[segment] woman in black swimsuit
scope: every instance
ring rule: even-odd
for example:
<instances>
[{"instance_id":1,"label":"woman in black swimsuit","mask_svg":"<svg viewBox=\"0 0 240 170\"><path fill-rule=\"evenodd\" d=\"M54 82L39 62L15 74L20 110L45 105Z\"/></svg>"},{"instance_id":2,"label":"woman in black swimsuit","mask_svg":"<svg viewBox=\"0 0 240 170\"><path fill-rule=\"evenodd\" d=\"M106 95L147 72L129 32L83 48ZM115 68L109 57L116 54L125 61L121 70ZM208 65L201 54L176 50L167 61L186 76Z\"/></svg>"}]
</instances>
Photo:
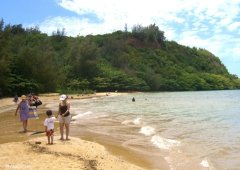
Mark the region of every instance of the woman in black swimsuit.
<instances>
[{"instance_id":1,"label":"woman in black swimsuit","mask_svg":"<svg viewBox=\"0 0 240 170\"><path fill-rule=\"evenodd\" d=\"M60 132L61 136L60 140L64 140L64 126L66 129L66 140L69 140L69 127L71 119L70 110L70 104L71 103L67 102L67 96L63 94L63 95L60 96L60 100L61 102L59 104L59 110L58 114L60 126Z\"/></svg>"}]
</instances>

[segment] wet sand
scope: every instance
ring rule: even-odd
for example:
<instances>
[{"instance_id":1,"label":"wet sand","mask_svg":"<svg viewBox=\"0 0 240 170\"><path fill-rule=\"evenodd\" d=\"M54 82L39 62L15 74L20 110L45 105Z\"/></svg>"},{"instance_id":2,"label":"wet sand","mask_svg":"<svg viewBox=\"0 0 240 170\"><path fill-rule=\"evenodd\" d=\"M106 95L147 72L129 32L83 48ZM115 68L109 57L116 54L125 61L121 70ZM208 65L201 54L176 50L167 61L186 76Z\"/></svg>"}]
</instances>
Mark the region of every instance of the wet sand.
<instances>
[{"instance_id":1,"label":"wet sand","mask_svg":"<svg viewBox=\"0 0 240 170\"><path fill-rule=\"evenodd\" d=\"M38 109L39 119L30 119L28 127L29 133L21 133L22 125L19 121L19 115L14 116L15 110L17 106L12 100L12 98L8 98L0 99L0 128L2 129L0 132L0 169L43 169L47 168L54 169L106 169L151 169L151 165L140 155L136 155L125 149L115 143L96 141L92 142L93 136L90 134L81 139L72 137L70 141L59 141L58 123L55 124L55 135L54 145L46 145L47 141L44 133L39 133L35 135L31 135L35 132L39 132L44 130L43 123L45 116L45 111L50 108L46 108L46 104L50 102L59 102L59 94L45 94L39 96L43 103ZM78 100L83 98L96 97L101 97L111 95L120 95L117 93L111 93L106 95L106 93L97 93L97 94L81 96L73 94L69 100ZM35 144L36 140L42 143L40 144Z\"/></svg>"}]
</instances>

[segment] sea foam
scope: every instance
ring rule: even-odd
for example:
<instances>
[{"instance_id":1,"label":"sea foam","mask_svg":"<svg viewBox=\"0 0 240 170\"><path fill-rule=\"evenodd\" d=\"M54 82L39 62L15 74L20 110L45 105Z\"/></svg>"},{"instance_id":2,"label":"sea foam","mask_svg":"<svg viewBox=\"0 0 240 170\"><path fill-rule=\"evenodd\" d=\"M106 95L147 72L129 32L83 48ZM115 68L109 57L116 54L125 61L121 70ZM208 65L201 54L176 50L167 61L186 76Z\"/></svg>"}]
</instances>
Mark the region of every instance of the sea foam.
<instances>
[{"instance_id":1,"label":"sea foam","mask_svg":"<svg viewBox=\"0 0 240 170\"><path fill-rule=\"evenodd\" d=\"M156 129L150 126L144 126L140 129L139 133L144 134L146 136L150 136L156 133L155 130Z\"/></svg>"},{"instance_id":2,"label":"sea foam","mask_svg":"<svg viewBox=\"0 0 240 170\"><path fill-rule=\"evenodd\" d=\"M141 118L137 118L133 120L133 124L138 125L142 123Z\"/></svg>"},{"instance_id":3,"label":"sea foam","mask_svg":"<svg viewBox=\"0 0 240 170\"><path fill-rule=\"evenodd\" d=\"M165 149L168 150L172 148L180 145L180 141L169 139L163 138L157 135L153 135L155 136L152 136L151 141L154 145L161 149Z\"/></svg>"},{"instance_id":4,"label":"sea foam","mask_svg":"<svg viewBox=\"0 0 240 170\"><path fill-rule=\"evenodd\" d=\"M72 117L72 120L77 120L87 115L92 114L92 112L90 111L86 111L88 112L80 113Z\"/></svg>"},{"instance_id":5,"label":"sea foam","mask_svg":"<svg viewBox=\"0 0 240 170\"><path fill-rule=\"evenodd\" d=\"M201 165L206 168L209 168L209 162L205 159L201 161L200 165Z\"/></svg>"},{"instance_id":6,"label":"sea foam","mask_svg":"<svg viewBox=\"0 0 240 170\"><path fill-rule=\"evenodd\" d=\"M140 125L142 122L142 118L136 118L132 120L126 120L120 123L126 125L132 124L135 125Z\"/></svg>"}]
</instances>

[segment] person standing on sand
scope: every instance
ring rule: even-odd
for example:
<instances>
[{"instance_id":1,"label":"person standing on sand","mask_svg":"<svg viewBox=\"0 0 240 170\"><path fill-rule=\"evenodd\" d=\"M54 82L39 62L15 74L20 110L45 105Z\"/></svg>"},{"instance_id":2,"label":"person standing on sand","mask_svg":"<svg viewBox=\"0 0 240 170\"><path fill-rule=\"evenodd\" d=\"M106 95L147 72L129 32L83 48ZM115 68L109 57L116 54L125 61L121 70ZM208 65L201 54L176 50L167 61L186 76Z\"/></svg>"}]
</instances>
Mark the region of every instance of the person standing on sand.
<instances>
[{"instance_id":1,"label":"person standing on sand","mask_svg":"<svg viewBox=\"0 0 240 170\"><path fill-rule=\"evenodd\" d=\"M49 116L45 119L44 123L46 135L48 140L48 144L53 144L54 128L54 123L56 119L56 118L52 116L52 112L51 110L47 110L46 113L47 116Z\"/></svg>"},{"instance_id":2,"label":"person standing on sand","mask_svg":"<svg viewBox=\"0 0 240 170\"><path fill-rule=\"evenodd\" d=\"M59 110L57 118L58 116L59 118L60 128L60 132L61 136L60 140L64 140L64 126L66 129L66 140L69 140L69 127L71 119L70 110L70 104L71 103L67 102L67 96L64 94L60 96L60 100L61 102L59 104Z\"/></svg>"},{"instance_id":3,"label":"person standing on sand","mask_svg":"<svg viewBox=\"0 0 240 170\"><path fill-rule=\"evenodd\" d=\"M27 128L29 115L29 107L27 99L26 101L26 96L24 95L21 96L22 101L19 103L15 112L15 117L17 114L18 110L20 110L19 113L20 117L20 121L23 122L23 132L27 132Z\"/></svg>"}]
</instances>

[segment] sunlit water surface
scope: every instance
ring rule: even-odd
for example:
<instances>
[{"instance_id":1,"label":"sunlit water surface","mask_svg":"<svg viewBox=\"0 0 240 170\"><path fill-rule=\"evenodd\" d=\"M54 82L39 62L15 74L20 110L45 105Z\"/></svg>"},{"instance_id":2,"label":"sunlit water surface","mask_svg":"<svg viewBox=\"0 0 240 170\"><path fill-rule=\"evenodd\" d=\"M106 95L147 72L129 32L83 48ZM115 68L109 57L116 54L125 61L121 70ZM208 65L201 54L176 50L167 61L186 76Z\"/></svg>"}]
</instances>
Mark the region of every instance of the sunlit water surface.
<instances>
[{"instance_id":1,"label":"sunlit water surface","mask_svg":"<svg viewBox=\"0 0 240 170\"><path fill-rule=\"evenodd\" d=\"M134 93L116 96L112 97L111 95L103 98L87 99L71 102L71 111L75 120L73 127L76 134L84 130L119 142L124 147L135 152L148 156L154 162L157 170L158 159L163 158L167 163L170 169L239 169L240 165L240 90L234 90L232 91L218 91L196 92L169 92L147 93ZM135 97L136 101L132 103L132 97Z\"/></svg>"}]
</instances>

